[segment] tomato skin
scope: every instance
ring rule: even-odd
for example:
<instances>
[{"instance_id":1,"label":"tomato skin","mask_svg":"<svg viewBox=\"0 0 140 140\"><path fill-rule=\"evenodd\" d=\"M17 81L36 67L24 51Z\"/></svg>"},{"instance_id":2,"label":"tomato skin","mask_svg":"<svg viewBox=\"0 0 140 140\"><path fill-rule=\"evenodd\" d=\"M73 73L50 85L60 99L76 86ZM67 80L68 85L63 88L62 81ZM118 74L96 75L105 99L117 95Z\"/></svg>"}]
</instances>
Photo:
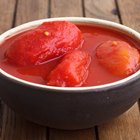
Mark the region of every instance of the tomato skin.
<instances>
[{"instance_id":1,"label":"tomato skin","mask_svg":"<svg viewBox=\"0 0 140 140\"><path fill-rule=\"evenodd\" d=\"M53 86L70 87L77 87L82 85L85 81L88 75L88 69L91 59L91 58L86 52L78 50L74 51L72 53L66 54L62 60L58 65L50 74L47 79L47 85Z\"/></svg>"},{"instance_id":2,"label":"tomato skin","mask_svg":"<svg viewBox=\"0 0 140 140\"><path fill-rule=\"evenodd\" d=\"M100 45L96 50L96 55L100 64L106 68L106 69L112 73L117 76L124 77L128 76L137 71L138 67L139 67L140 55L137 49L132 47L127 43L123 41L107 41Z\"/></svg>"},{"instance_id":3,"label":"tomato skin","mask_svg":"<svg viewBox=\"0 0 140 140\"><path fill-rule=\"evenodd\" d=\"M79 30L77 26L69 22L65 21L57 21L53 22L45 22L36 28L28 31L19 36L14 40L13 41L10 46L6 53L6 58L7 56L8 60L14 63L22 66L31 65L37 65L46 61L63 55L79 47L80 43L82 39L81 31Z\"/></svg>"}]
</instances>

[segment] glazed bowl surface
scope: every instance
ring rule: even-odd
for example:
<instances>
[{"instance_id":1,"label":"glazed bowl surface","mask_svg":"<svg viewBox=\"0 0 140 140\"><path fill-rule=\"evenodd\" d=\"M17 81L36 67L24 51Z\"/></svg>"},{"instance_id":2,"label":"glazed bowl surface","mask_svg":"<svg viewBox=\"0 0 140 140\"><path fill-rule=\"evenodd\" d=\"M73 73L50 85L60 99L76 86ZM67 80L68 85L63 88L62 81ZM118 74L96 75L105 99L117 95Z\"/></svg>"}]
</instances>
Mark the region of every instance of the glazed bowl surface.
<instances>
[{"instance_id":1,"label":"glazed bowl surface","mask_svg":"<svg viewBox=\"0 0 140 140\"><path fill-rule=\"evenodd\" d=\"M103 123L116 117L121 114L127 110L137 101L140 96L139 85L140 87L140 70L130 76L119 81L108 84L98 86L84 87L67 88L63 87L54 87L37 84L22 80L11 75L6 72L0 68L0 96L4 102L16 112L18 113L28 120L43 125L55 128L72 130L75 129L80 129L89 128L99 124ZM132 29L128 27L112 22L104 20L90 18L74 17L67 17L63 18L56 18L44 19L31 22L24 24L7 31L0 36L0 42L2 42L8 38L14 35L39 25L44 22L47 22L60 20L64 20L79 24L93 26L97 26L112 29L120 32L129 36L138 42L139 42L140 38L140 34Z\"/></svg>"}]
</instances>

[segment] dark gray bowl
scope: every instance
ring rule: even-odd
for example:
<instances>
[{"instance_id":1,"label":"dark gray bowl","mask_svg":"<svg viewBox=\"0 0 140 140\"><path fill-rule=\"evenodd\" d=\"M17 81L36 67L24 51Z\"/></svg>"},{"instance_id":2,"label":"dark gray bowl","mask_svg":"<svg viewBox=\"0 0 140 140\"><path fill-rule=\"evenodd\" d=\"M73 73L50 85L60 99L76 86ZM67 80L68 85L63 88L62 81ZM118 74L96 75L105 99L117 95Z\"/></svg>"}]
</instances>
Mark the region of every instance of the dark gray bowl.
<instances>
[{"instance_id":1,"label":"dark gray bowl","mask_svg":"<svg viewBox=\"0 0 140 140\"><path fill-rule=\"evenodd\" d=\"M0 69L0 95L2 99L7 105L20 114L29 120L37 123L43 125L55 128L64 129L81 129L93 127L95 125L102 123L115 117L121 114L131 107L138 99L140 96L139 85L140 87L140 70L134 74L122 80L109 84L98 86L89 87L73 88L52 87L36 84L19 79L11 75ZM96 25L115 29L113 30L118 30L128 35L133 38L137 41L140 39L140 34L133 30L129 28L119 24L103 20L87 18L75 18L71 17L69 18L59 18L47 19L31 22L17 27L6 32L0 36L0 42L4 41L6 37L7 37L38 25L45 21L62 20L68 20L75 23L81 24L85 24Z\"/></svg>"}]
</instances>

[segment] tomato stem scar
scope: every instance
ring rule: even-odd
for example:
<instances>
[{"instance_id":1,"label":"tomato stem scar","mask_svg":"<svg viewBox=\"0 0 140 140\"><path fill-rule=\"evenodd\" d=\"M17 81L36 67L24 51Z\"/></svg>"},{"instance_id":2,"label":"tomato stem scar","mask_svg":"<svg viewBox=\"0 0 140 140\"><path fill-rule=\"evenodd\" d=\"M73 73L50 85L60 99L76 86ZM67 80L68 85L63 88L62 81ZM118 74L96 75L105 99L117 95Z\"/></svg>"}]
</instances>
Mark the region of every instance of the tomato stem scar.
<instances>
[{"instance_id":1,"label":"tomato stem scar","mask_svg":"<svg viewBox=\"0 0 140 140\"><path fill-rule=\"evenodd\" d=\"M115 46L117 46L118 42L117 44L117 41L112 41L112 45Z\"/></svg>"},{"instance_id":2,"label":"tomato stem scar","mask_svg":"<svg viewBox=\"0 0 140 140\"><path fill-rule=\"evenodd\" d=\"M43 33L47 36L49 36L50 33L47 31L46 31Z\"/></svg>"}]
</instances>

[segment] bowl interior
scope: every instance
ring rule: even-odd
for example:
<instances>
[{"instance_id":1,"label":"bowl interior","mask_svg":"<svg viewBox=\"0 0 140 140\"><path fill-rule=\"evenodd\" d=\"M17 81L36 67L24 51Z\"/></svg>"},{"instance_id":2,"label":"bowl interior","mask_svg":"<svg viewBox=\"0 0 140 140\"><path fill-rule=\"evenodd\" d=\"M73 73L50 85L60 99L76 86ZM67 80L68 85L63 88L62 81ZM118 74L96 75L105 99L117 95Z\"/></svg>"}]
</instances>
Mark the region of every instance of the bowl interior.
<instances>
[{"instance_id":1,"label":"bowl interior","mask_svg":"<svg viewBox=\"0 0 140 140\"><path fill-rule=\"evenodd\" d=\"M90 18L74 17L65 17L63 18L55 18L45 19L34 21L27 23L24 24L7 31L0 36L0 41L1 43L5 40L17 34L26 30L28 30L37 26L44 22L57 21L62 21L64 20L72 22L76 24L93 26L97 26L112 29L118 31L132 38L138 42L140 42L140 34L134 30L128 27L109 21L97 19ZM76 91L83 90L100 90L108 88L112 88L131 81L136 79L139 74L140 76L140 70L128 77L118 81L111 83L97 86L85 87L56 87L43 85L30 82L20 79L9 74L0 68L0 74L1 74L10 80L23 84L37 88L49 89L58 90L63 90L67 91L72 90Z\"/></svg>"}]
</instances>

